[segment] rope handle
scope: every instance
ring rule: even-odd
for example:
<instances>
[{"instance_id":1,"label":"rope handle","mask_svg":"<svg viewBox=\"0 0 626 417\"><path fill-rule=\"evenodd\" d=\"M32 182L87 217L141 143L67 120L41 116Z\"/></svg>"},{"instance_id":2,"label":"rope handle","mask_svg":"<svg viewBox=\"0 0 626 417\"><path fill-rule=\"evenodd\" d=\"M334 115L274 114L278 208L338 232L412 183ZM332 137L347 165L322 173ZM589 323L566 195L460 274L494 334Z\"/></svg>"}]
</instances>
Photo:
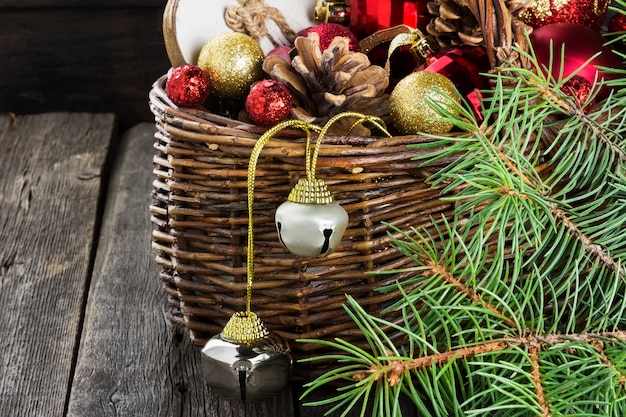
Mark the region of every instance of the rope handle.
<instances>
[{"instance_id":1,"label":"rope handle","mask_svg":"<svg viewBox=\"0 0 626 417\"><path fill-rule=\"evenodd\" d=\"M258 41L265 36L271 41L274 46L280 46L282 42L271 33L266 24L267 19L274 21L279 30L289 43L293 43L297 35L294 30L290 27L287 21L283 15L277 8L266 6L263 0L238 0L239 5L234 5L227 8L225 12L224 18L226 25L234 31L247 34Z\"/></svg>"}]
</instances>

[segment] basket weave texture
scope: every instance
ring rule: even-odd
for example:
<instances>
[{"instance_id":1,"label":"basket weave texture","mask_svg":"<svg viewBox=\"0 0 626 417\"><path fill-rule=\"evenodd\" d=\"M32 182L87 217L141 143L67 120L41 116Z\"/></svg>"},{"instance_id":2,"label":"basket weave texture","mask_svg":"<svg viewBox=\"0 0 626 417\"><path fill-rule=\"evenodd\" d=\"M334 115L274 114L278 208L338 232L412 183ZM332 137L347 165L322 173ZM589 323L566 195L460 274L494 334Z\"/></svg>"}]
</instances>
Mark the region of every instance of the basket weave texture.
<instances>
[{"instance_id":1,"label":"basket weave texture","mask_svg":"<svg viewBox=\"0 0 626 417\"><path fill-rule=\"evenodd\" d=\"M326 135L317 162L316 176L325 181L338 202L349 213L349 224L340 247L323 259L300 258L290 254L280 245L274 222L275 209L285 201L298 179L305 176L305 135L302 131L284 130L269 141L261 153L257 164L253 211L255 262L252 307L272 333L288 339L295 359L323 353L323 346L293 342L301 338L342 338L358 342L359 332L343 308L346 293L355 297L366 310L385 318L384 309L401 296L397 291L381 293L375 290L406 278L400 274L372 274L367 272L403 268L411 265L411 261L390 247L388 223L402 230L431 225L431 217L452 216L452 204L441 200L440 190L423 182L430 175L413 158L419 151L406 145L427 142L425 137L409 136L386 138ZM164 287L173 307L172 319L187 328L194 343L202 347L211 336L219 333L232 314L244 310L246 299L246 245L248 220L247 199L247 171L251 151L264 129L200 110L176 108L164 93L165 75L155 82L150 93L150 106L156 121L152 218L153 227L152 242Z\"/></svg>"}]
</instances>

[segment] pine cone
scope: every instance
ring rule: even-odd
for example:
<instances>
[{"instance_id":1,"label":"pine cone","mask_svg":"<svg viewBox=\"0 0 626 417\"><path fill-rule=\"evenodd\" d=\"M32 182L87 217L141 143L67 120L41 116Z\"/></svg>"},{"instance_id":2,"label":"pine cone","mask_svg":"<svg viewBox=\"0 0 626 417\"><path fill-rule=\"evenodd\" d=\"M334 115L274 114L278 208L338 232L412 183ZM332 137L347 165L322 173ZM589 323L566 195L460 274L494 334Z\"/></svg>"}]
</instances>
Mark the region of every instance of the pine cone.
<instances>
[{"instance_id":1,"label":"pine cone","mask_svg":"<svg viewBox=\"0 0 626 417\"><path fill-rule=\"evenodd\" d=\"M471 10L467 5L463 4L463 0L437 0L426 3L429 12L433 17L427 26L426 30L428 34L434 37L442 48L448 47L454 45L471 45L475 46L483 44L483 36L481 27Z\"/></svg>"},{"instance_id":2,"label":"pine cone","mask_svg":"<svg viewBox=\"0 0 626 417\"><path fill-rule=\"evenodd\" d=\"M292 93L295 102L291 115L295 118L322 125L331 117L341 112L352 111L380 117L388 121L389 114L389 97L383 93L389 84L388 73L381 67L372 64L364 53L349 51L349 38L336 37L324 52L320 49L319 34L312 32L306 37L297 37L294 43L297 54L292 60L291 65L280 56L270 56L265 59L263 69L269 76L285 85ZM358 135L369 135L369 130L364 127L351 133ZM346 134L345 126L338 125L333 130L338 132L341 128Z\"/></svg>"}]
</instances>

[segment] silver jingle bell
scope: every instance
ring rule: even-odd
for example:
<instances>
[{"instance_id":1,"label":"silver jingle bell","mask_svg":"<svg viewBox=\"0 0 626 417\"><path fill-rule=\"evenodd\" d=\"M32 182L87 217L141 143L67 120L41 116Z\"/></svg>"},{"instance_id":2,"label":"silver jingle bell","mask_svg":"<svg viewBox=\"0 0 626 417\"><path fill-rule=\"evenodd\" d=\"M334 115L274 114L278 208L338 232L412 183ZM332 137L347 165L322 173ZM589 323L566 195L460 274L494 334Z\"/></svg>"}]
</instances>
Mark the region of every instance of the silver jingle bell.
<instances>
[{"instance_id":1,"label":"silver jingle bell","mask_svg":"<svg viewBox=\"0 0 626 417\"><path fill-rule=\"evenodd\" d=\"M226 337L224 332L210 339L203 348L201 354L201 365L204 378L208 385L225 398L247 402L253 402L265 400L277 394L287 385L291 370L291 360L287 343L283 340L265 333L264 336L252 341L241 341ZM224 330L229 333L228 326Z\"/></svg>"},{"instance_id":2,"label":"silver jingle bell","mask_svg":"<svg viewBox=\"0 0 626 417\"><path fill-rule=\"evenodd\" d=\"M340 245L344 233L347 227L349 218L345 209L335 202L323 181L319 180L312 182L301 179L291 193L287 201L279 206L275 215L275 222L280 242L292 253L299 256L315 258L324 256L333 251Z\"/></svg>"}]
</instances>

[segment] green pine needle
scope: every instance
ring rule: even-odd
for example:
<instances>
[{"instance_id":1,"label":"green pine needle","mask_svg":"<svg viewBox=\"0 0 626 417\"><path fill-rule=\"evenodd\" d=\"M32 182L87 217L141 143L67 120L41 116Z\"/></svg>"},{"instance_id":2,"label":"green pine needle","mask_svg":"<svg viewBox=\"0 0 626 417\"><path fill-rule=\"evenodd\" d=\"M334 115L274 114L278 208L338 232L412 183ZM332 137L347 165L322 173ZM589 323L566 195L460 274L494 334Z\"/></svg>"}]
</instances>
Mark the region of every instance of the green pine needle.
<instances>
[{"instance_id":1,"label":"green pine needle","mask_svg":"<svg viewBox=\"0 0 626 417\"><path fill-rule=\"evenodd\" d=\"M370 348L365 349L345 340L302 340L325 345L338 353L310 358L309 362L333 360L338 365L305 386L304 398L324 385L342 383L335 396L309 405L332 405L327 414L347 415L354 408L364 417L401 417L400 397L410 398L421 416L486 416L495 417L626 416L626 162L626 70L609 71L621 75L605 84L613 89L607 98L590 106L602 84L595 86L588 101L580 104L562 88L568 79L547 77L532 52L519 51L534 69L510 68L493 76L493 87L483 104L484 121L478 122L467 103L455 108L429 103L462 134L431 136L429 143L413 145L424 167L438 167L427 182L443 190L445 199L456 206L452 218L434 218L424 227L402 230L387 224L392 245L412 264L400 270L371 272L403 278L394 285L380 291L400 290L401 297L386 309L399 320L384 320L365 311L354 298L348 296L345 308ZM401 343L388 337L389 331L403 335ZM616 0L619 12L626 8L626 0ZM626 42L626 34L620 34L614 41Z\"/></svg>"}]
</instances>

